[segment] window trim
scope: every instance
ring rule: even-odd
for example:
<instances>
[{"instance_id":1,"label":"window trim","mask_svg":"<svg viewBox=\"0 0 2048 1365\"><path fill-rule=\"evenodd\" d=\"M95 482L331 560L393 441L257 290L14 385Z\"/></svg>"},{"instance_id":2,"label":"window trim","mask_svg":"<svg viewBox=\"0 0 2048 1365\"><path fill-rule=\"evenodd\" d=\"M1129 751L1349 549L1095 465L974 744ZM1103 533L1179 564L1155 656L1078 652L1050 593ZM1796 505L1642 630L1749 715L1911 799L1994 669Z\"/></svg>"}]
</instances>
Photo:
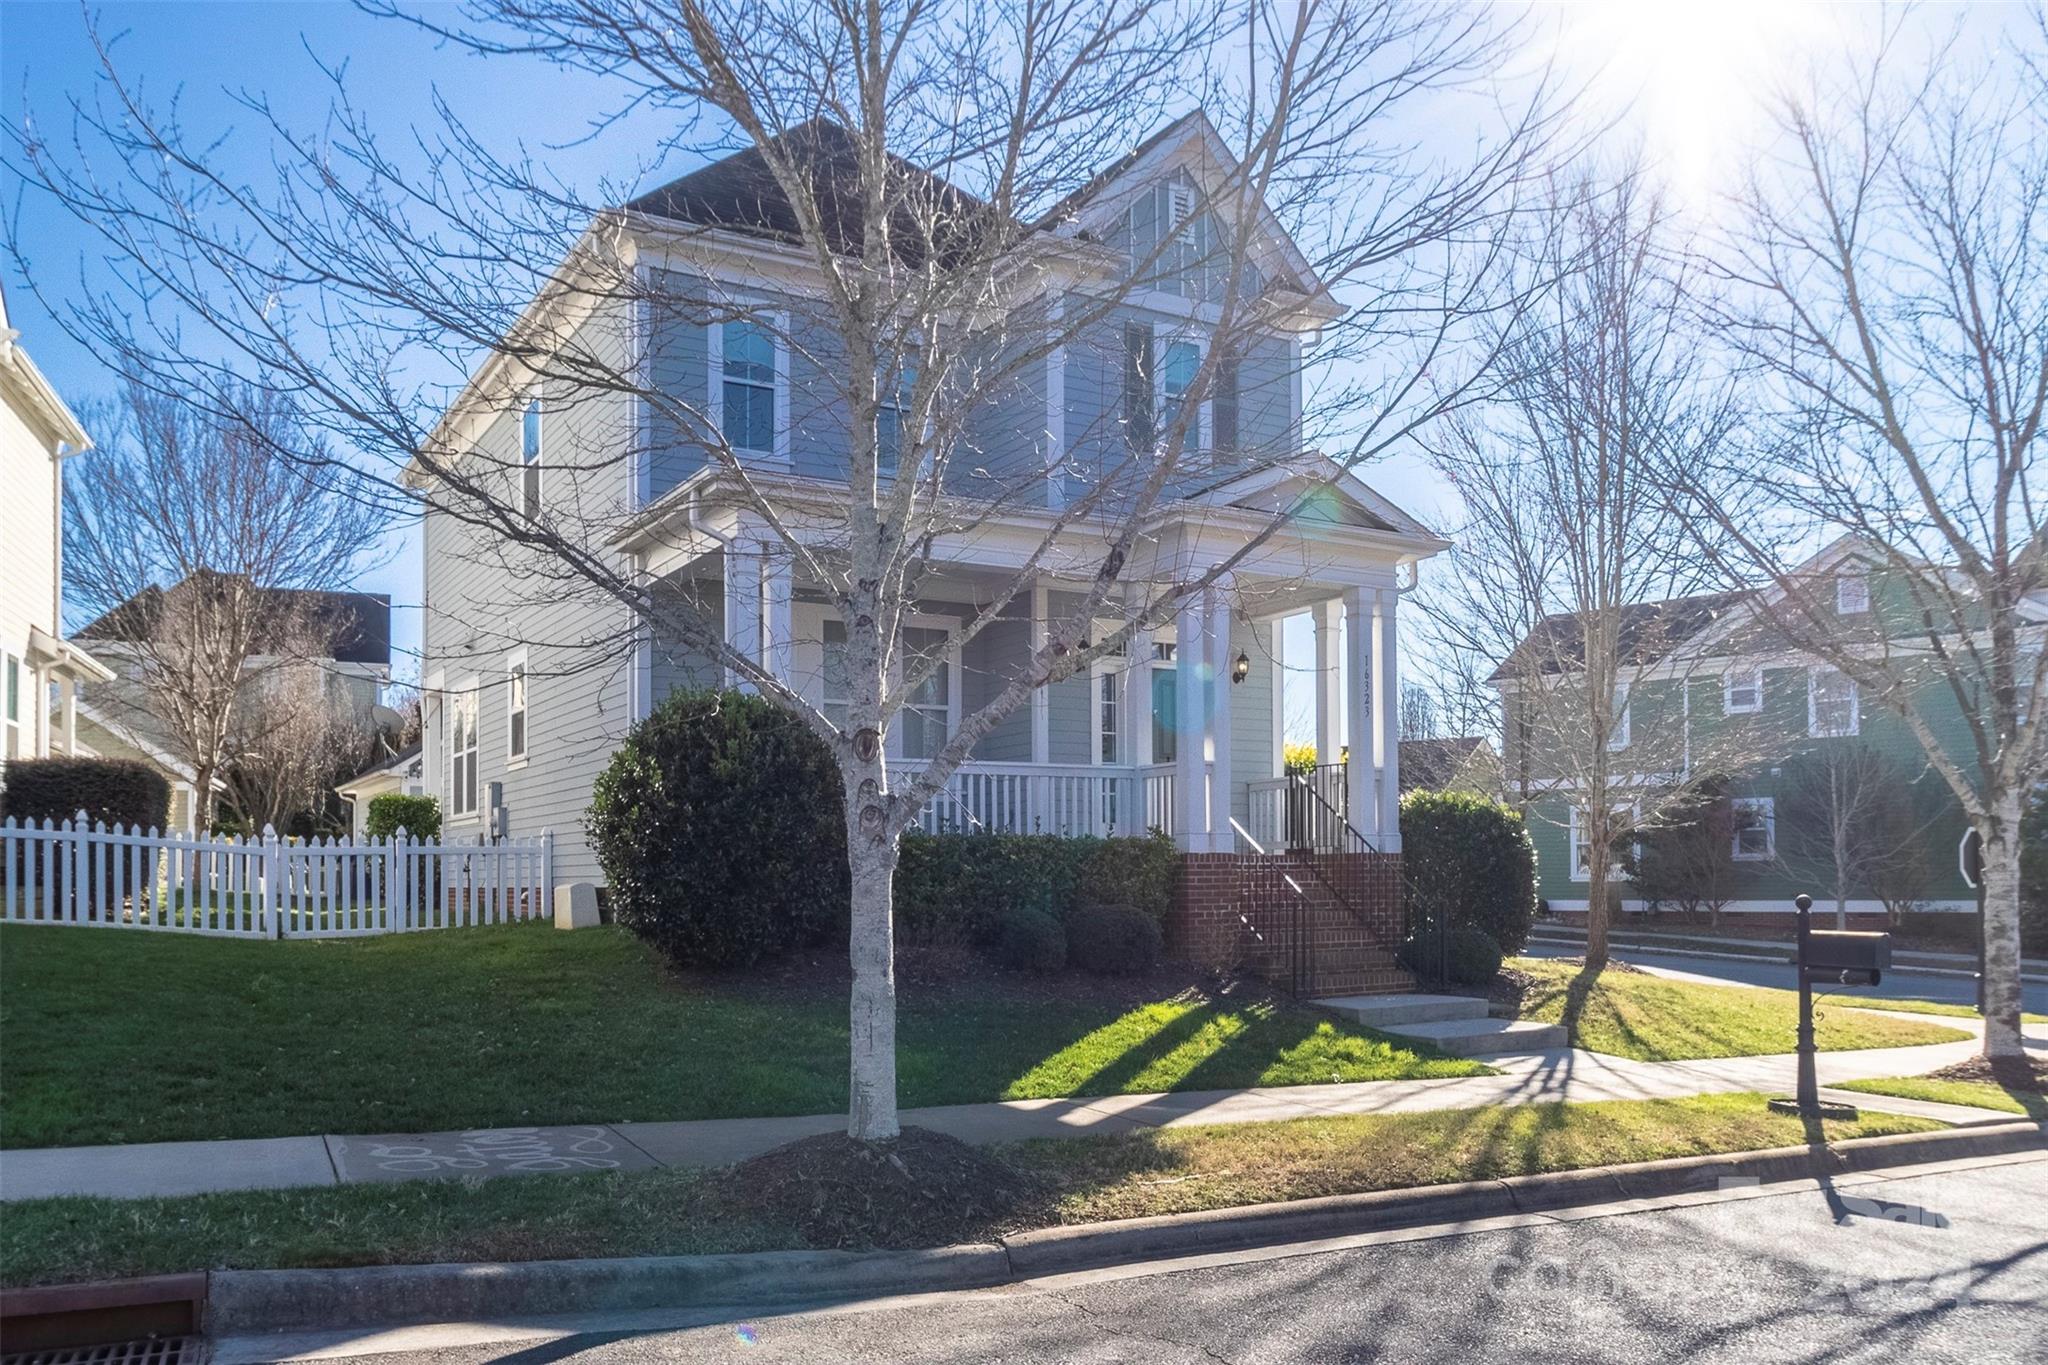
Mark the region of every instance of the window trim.
<instances>
[{"instance_id":1,"label":"window trim","mask_svg":"<svg viewBox=\"0 0 2048 1365\"><path fill-rule=\"evenodd\" d=\"M23 657L7 650L0 650L0 769L12 758L34 758L34 730L23 704L23 698L34 694L33 676ZM21 740L25 732L29 736L26 744Z\"/></svg>"},{"instance_id":2,"label":"window trim","mask_svg":"<svg viewBox=\"0 0 2048 1365\"><path fill-rule=\"evenodd\" d=\"M1869 581L1867 573L1860 570L1837 572L1834 580L1835 588L1835 610L1837 615L1844 616L1867 614L1871 610ZM1849 605L1845 600L1849 595L1853 584L1855 592L1854 597L1855 605Z\"/></svg>"},{"instance_id":3,"label":"window trim","mask_svg":"<svg viewBox=\"0 0 2048 1365\"><path fill-rule=\"evenodd\" d=\"M1808 669L1807 686L1808 716L1808 737L1818 739L1854 737L1860 735L1860 686L1855 679L1841 670L1825 665L1814 665ZM1819 679L1825 673L1832 673L1848 684L1849 721L1848 728L1840 730L1824 730L1820 727L1818 705Z\"/></svg>"},{"instance_id":4,"label":"window trim","mask_svg":"<svg viewBox=\"0 0 2048 1365\"><path fill-rule=\"evenodd\" d=\"M526 767L532 747L531 680L528 649L523 647L508 654L506 660L506 768L513 769ZM515 717L521 722L516 748L513 724Z\"/></svg>"},{"instance_id":5,"label":"window trim","mask_svg":"<svg viewBox=\"0 0 2048 1365\"><path fill-rule=\"evenodd\" d=\"M772 448L766 451L751 447L730 446L735 454L757 457L785 465L791 464L790 397L790 359L787 341L788 313L778 310L763 310L749 317L714 321L707 324L706 364L709 411L716 416L715 429L719 439L731 445L725 431L724 389L725 385L724 330L737 322L761 327L768 332L773 357L773 415ZM740 381L759 388L757 380Z\"/></svg>"},{"instance_id":6,"label":"window trim","mask_svg":"<svg viewBox=\"0 0 2048 1365\"><path fill-rule=\"evenodd\" d=\"M1154 387L1152 407L1154 428L1153 441L1155 452L1159 449L1168 426L1166 376L1168 354L1175 345L1186 345L1195 352L1195 369L1189 380L1190 389L1200 376L1208 357L1210 341L1205 335L1180 331L1163 337L1155 325L1153 333L1154 354L1151 368ZM1183 446L1182 457L1211 449L1210 431L1212 416L1209 397L1205 396L1196 405L1195 416Z\"/></svg>"},{"instance_id":7,"label":"window trim","mask_svg":"<svg viewBox=\"0 0 2048 1365\"><path fill-rule=\"evenodd\" d=\"M477 773L477 762L480 755L480 680L473 675L460 681L444 695L443 709L445 757L443 783L447 800L446 819L448 823L468 823L480 820L481 783ZM470 740L467 752L471 785L476 789L470 793L471 805L466 809L459 806L462 785L458 778L458 768L465 751L455 748L453 729L455 714L466 707L470 710L468 729Z\"/></svg>"},{"instance_id":8,"label":"window trim","mask_svg":"<svg viewBox=\"0 0 2048 1365\"><path fill-rule=\"evenodd\" d=\"M1619 752L1628 749L1632 742L1632 688L1623 683L1617 683L1614 690L1614 710L1619 722L1608 736L1607 747L1610 752Z\"/></svg>"},{"instance_id":9,"label":"window trim","mask_svg":"<svg viewBox=\"0 0 2048 1365\"><path fill-rule=\"evenodd\" d=\"M536 394L529 396L521 410L520 443L521 510L524 517L530 521L538 520L545 507L544 481L546 428L545 407L540 396ZM532 448L529 455L527 433L530 424L533 433Z\"/></svg>"},{"instance_id":10,"label":"window trim","mask_svg":"<svg viewBox=\"0 0 2048 1365\"><path fill-rule=\"evenodd\" d=\"M1730 808L1734 811L1753 811L1761 814L1761 826L1765 833L1766 848L1760 852L1744 852L1742 846L1742 836L1745 827L1738 823L1731 832L1731 860L1741 862L1768 862L1776 859L1774 797L1735 797L1730 799Z\"/></svg>"},{"instance_id":11,"label":"window trim","mask_svg":"<svg viewBox=\"0 0 2048 1365\"><path fill-rule=\"evenodd\" d=\"M1723 675L1723 715L1737 715L1756 714L1762 711L1764 703L1765 670L1760 664L1745 672L1731 670ZM1754 701L1746 706L1737 706L1733 700L1734 689L1739 685L1738 679L1748 684L1754 690Z\"/></svg>"},{"instance_id":12,"label":"window trim","mask_svg":"<svg viewBox=\"0 0 2048 1365\"><path fill-rule=\"evenodd\" d=\"M946 636L945 652L947 689L945 738L949 741L959 728L963 681L961 677L960 648L957 640L961 627L957 617L912 612L902 616L899 630L915 629L938 630ZM926 763L928 759L905 757L902 752L902 725L890 724L888 740L889 757L907 763ZM900 686L905 652L899 639L889 671L889 687ZM898 715L912 709L927 711L926 707L913 708L907 701L898 708Z\"/></svg>"}]
</instances>

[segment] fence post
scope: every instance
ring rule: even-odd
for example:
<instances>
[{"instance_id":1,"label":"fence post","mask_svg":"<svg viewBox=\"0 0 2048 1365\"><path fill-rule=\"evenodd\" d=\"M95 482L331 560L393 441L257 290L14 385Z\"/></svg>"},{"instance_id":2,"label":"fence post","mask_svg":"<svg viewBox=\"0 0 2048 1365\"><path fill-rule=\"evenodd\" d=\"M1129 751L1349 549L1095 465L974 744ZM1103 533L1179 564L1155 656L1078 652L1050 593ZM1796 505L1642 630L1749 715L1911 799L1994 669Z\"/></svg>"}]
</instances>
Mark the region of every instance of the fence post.
<instances>
[{"instance_id":1,"label":"fence post","mask_svg":"<svg viewBox=\"0 0 2048 1365\"><path fill-rule=\"evenodd\" d=\"M283 899L280 895L284 871L279 838L272 824L266 823L262 831L262 922L259 930L267 937L284 938L284 910Z\"/></svg>"},{"instance_id":2,"label":"fence post","mask_svg":"<svg viewBox=\"0 0 2048 1365\"><path fill-rule=\"evenodd\" d=\"M402 848L406 830L401 825L387 840L384 894L381 898L387 932L400 932L403 927L401 920L403 899L402 878Z\"/></svg>"},{"instance_id":3,"label":"fence post","mask_svg":"<svg viewBox=\"0 0 2048 1365\"><path fill-rule=\"evenodd\" d=\"M543 829L541 837L541 878L543 905L539 913L552 918L554 901L553 892L554 888L552 865L552 829Z\"/></svg>"}]
</instances>

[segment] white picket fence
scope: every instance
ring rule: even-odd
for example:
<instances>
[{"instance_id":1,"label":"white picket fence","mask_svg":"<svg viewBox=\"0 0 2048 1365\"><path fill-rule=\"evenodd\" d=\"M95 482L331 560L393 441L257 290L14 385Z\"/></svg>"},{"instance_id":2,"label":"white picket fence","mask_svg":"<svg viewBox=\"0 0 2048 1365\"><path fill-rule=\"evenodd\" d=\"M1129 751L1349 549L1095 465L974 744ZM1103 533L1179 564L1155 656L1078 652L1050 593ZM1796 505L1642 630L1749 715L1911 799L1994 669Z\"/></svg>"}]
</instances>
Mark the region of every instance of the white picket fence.
<instances>
[{"instance_id":1,"label":"white picket fence","mask_svg":"<svg viewBox=\"0 0 2048 1365\"><path fill-rule=\"evenodd\" d=\"M74 924L252 938L330 938L501 923L552 914L552 836L492 843L422 840L401 832L391 840L284 840L267 827L260 838L247 840L90 825L81 817L61 824L0 821L0 923Z\"/></svg>"}]
</instances>

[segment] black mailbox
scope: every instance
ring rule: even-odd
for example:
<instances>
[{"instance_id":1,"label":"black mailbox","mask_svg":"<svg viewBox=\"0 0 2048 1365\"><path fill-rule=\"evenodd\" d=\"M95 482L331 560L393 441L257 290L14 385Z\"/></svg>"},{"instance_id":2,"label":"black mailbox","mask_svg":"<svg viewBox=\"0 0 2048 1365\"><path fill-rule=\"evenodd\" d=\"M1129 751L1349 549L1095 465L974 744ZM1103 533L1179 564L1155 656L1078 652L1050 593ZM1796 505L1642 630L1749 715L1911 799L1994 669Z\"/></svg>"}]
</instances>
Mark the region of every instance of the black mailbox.
<instances>
[{"instance_id":1,"label":"black mailbox","mask_svg":"<svg viewBox=\"0 0 2048 1365\"><path fill-rule=\"evenodd\" d=\"M1805 965L1809 973L1816 977L1840 979L1844 984L1864 983L1874 985L1879 983L1882 971L1891 968L1891 936L1886 932L1810 931L1807 937Z\"/></svg>"}]
</instances>

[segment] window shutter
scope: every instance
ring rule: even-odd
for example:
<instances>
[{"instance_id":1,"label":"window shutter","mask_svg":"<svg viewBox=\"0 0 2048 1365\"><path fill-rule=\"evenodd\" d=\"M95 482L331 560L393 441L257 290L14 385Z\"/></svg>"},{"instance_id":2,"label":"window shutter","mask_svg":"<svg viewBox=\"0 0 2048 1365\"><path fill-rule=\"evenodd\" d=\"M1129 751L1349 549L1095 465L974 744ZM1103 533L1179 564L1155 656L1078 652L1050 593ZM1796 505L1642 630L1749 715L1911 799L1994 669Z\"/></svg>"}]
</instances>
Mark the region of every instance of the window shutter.
<instances>
[{"instance_id":1,"label":"window shutter","mask_svg":"<svg viewBox=\"0 0 2048 1365\"><path fill-rule=\"evenodd\" d=\"M1240 445L1239 416L1239 365L1235 358L1225 358L1219 362L1213 378L1214 391L1212 396L1211 415L1214 448L1220 457L1237 453Z\"/></svg>"}]
</instances>

